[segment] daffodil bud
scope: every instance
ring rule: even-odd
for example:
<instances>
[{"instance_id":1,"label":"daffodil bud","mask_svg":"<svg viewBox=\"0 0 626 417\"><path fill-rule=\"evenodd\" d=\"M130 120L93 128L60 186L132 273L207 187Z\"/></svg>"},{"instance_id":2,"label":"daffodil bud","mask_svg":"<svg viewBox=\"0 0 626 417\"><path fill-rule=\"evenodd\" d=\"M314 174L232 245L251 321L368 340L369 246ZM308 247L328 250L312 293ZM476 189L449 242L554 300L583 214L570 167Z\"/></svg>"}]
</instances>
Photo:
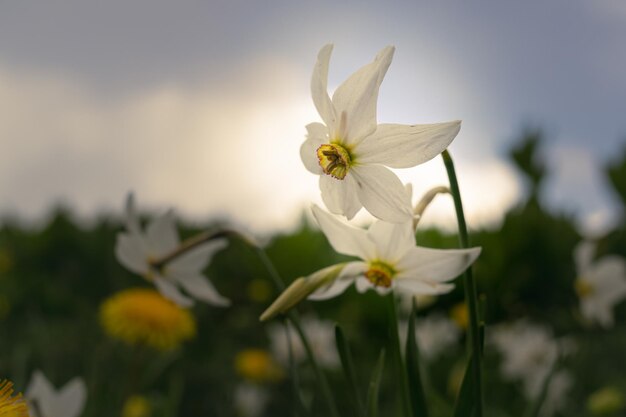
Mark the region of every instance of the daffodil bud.
<instances>
[{"instance_id":1,"label":"daffodil bud","mask_svg":"<svg viewBox=\"0 0 626 417\"><path fill-rule=\"evenodd\" d=\"M301 277L297 279L284 291L278 297L264 312L260 317L260 321L266 321L280 314L285 313L301 301L323 286L332 284L340 274L346 263L329 266L306 277Z\"/></svg>"}]
</instances>

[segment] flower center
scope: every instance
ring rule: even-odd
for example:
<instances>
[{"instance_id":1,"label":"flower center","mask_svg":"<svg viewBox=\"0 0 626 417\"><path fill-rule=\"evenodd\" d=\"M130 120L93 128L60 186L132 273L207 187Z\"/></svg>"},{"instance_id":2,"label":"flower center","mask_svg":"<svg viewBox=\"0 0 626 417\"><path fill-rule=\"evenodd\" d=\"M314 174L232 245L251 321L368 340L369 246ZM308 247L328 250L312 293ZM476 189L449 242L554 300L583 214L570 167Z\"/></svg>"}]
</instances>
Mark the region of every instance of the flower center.
<instances>
[{"instance_id":1,"label":"flower center","mask_svg":"<svg viewBox=\"0 0 626 417\"><path fill-rule=\"evenodd\" d=\"M320 166L321 166L325 174L330 175L335 178L340 180L344 179L349 169L351 162L350 154L346 148L338 144L322 144L317 150L317 154Z\"/></svg>"},{"instance_id":2,"label":"flower center","mask_svg":"<svg viewBox=\"0 0 626 417\"><path fill-rule=\"evenodd\" d=\"M365 273L365 276L374 286L378 286L387 288L391 287L392 279L396 272L393 268L384 262L375 261L370 263L369 268Z\"/></svg>"},{"instance_id":3,"label":"flower center","mask_svg":"<svg viewBox=\"0 0 626 417\"><path fill-rule=\"evenodd\" d=\"M575 282L574 286L576 292L580 298L584 298L590 296L594 291L594 287L588 282L580 278L578 278Z\"/></svg>"}]
</instances>

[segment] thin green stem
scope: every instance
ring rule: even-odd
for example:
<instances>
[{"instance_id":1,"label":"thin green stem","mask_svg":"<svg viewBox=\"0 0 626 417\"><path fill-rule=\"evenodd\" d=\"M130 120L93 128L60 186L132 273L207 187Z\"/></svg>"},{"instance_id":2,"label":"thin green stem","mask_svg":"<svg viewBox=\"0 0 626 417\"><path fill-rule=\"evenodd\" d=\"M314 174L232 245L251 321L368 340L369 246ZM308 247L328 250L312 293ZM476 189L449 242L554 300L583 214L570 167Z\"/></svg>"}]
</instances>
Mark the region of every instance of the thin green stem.
<instances>
[{"instance_id":1,"label":"thin green stem","mask_svg":"<svg viewBox=\"0 0 626 417\"><path fill-rule=\"evenodd\" d=\"M473 375L474 383L474 391L477 400L476 405L476 417L482 417L483 413L482 372L481 342L480 337L478 307L476 283L473 277L471 267L468 267L463 276L465 296L468 307L470 331L469 335L471 350L476 353L477 366L474 367ZM462 248L469 248L469 240L458 183L452 158L446 149L442 154L450 184L450 189L454 202L459 232L459 240Z\"/></svg>"},{"instance_id":2,"label":"thin green stem","mask_svg":"<svg viewBox=\"0 0 626 417\"><path fill-rule=\"evenodd\" d=\"M404 416L409 417L413 416L406 368L402 359L402 355L399 336L398 323L395 298L393 292L392 292L385 297L387 300L387 305L389 325L388 324L393 359L397 374L397 376L400 380L400 387L401 403Z\"/></svg>"},{"instance_id":3,"label":"thin green stem","mask_svg":"<svg viewBox=\"0 0 626 417\"><path fill-rule=\"evenodd\" d=\"M319 365L306 335L300 323L299 317L295 309L286 314L293 325L305 349L307 356L321 387L322 392L332 417L340 417L331 392L329 384L324 373ZM259 257L269 273L274 284L279 292L285 290L285 285L277 270L265 251L256 245L254 247Z\"/></svg>"}]
</instances>

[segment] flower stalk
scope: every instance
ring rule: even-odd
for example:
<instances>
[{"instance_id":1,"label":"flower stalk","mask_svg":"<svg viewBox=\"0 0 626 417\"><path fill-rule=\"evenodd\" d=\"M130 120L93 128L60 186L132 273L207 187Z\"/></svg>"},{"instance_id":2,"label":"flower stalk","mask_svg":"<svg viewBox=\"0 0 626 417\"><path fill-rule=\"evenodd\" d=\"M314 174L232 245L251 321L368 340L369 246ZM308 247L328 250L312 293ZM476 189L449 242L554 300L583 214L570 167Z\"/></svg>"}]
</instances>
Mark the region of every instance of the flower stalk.
<instances>
[{"instance_id":1,"label":"flower stalk","mask_svg":"<svg viewBox=\"0 0 626 417\"><path fill-rule=\"evenodd\" d=\"M227 230L221 230L216 232L210 232L208 231L200 233L182 242L177 248L157 259L151 260L150 265L153 268L160 271L165 265L193 249L207 242L224 237L226 237L238 233Z\"/></svg>"},{"instance_id":2,"label":"flower stalk","mask_svg":"<svg viewBox=\"0 0 626 417\"><path fill-rule=\"evenodd\" d=\"M307 337L300 323L299 317L296 311L292 310L285 314L293 325L301 341L314 372L319 383L328 408L332 417L338 417L340 416L331 392L329 384L321 368L316 359ZM252 245L268 272L278 292L282 292L285 288L284 282L270 259L264 249L256 245Z\"/></svg>"},{"instance_id":3,"label":"flower stalk","mask_svg":"<svg viewBox=\"0 0 626 417\"><path fill-rule=\"evenodd\" d=\"M472 367L474 384L473 383L476 402L476 408L475 417L482 417L483 413L482 372L482 360L479 324L478 303L476 284L472 274L471 266L464 271L463 277L465 296L469 311L469 342L471 349L469 353L469 357L475 352L476 366ZM469 248L469 240L458 183L453 161L448 151L444 149L442 156L449 180L450 184L450 189L454 202L459 232L459 240L462 248Z\"/></svg>"}]
</instances>

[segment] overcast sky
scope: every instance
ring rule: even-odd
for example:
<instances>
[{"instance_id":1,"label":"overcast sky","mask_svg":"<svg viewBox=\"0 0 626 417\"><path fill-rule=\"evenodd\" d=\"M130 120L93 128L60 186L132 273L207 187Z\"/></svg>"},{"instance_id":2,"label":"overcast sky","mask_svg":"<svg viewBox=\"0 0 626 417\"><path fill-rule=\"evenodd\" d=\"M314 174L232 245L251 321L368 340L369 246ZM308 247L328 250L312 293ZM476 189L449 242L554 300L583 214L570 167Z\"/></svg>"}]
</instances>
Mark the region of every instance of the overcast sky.
<instances>
[{"instance_id":1,"label":"overcast sky","mask_svg":"<svg viewBox=\"0 0 626 417\"><path fill-rule=\"evenodd\" d=\"M455 158L471 224L476 227L498 221L506 209L523 197L523 185L504 156L526 125L543 127L549 140L543 145L551 176L544 190L544 199L554 210L574 212L584 228L597 231L610 225L618 208L600 168L626 145L626 4L621 0L555 0L548 2L477 2L269 1L38 1L0 1L0 213L16 213L32 219L47 213L54 202L65 201L85 217L101 211L121 211L125 194L133 189L141 207L155 210L173 207L184 216L196 219L226 217L260 232L292 226L311 201L321 202L316 178L304 169L297 150L304 139L304 125L319 119L310 98L309 81L317 52L325 43L335 43L328 86L332 89L386 45L396 45L396 55L381 89L378 110L379 123L427 123L463 119L462 130L450 149ZM413 182L417 195L446 181L441 161L436 159L418 168L398 171L403 180ZM442 196L425 220L443 225L451 221L451 202Z\"/></svg>"}]
</instances>

